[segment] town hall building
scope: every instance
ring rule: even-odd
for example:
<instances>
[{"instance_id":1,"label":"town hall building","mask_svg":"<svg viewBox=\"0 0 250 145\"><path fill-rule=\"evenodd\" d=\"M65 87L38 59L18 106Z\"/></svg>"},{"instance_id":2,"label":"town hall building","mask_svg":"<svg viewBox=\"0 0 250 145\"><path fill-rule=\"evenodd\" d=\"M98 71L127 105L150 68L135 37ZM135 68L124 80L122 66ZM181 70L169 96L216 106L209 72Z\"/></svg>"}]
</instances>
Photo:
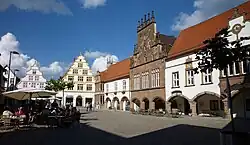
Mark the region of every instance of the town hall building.
<instances>
[{"instance_id":1,"label":"town hall building","mask_svg":"<svg viewBox=\"0 0 250 145\"><path fill-rule=\"evenodd\" d=\"M131 100L131 107L135 110L143 109L144 110L149 110L161 109L165 110L165 61L167 54L175 40L175 36L167 36L158 32L157 32L155 19L154 12L150 13L144 16L144 19L138 20L137 33L137 43L134 47L133 55L130 60L130 78Z\"/></svg>"}]
</instances>

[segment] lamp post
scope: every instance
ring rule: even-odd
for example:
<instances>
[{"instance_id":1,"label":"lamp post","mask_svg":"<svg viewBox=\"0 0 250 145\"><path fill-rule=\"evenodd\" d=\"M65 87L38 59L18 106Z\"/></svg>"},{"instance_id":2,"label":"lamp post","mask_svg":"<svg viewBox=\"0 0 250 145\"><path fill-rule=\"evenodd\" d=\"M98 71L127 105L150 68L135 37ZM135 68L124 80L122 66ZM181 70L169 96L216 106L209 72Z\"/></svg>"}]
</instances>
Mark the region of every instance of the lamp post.
<instances>
[{"instance_id":1,"label":"lamp post","mask_svg":"<svg viewBox=\"0 0 250 145\"><path fill-rule=\"evenodd\" d=\"M20 71L18 69L14 69L14 86L15 88L17 83L17 79L16 72Z\"/></svg>"},{"instance_id":2,"label":"lamp post","mask_svg":"<svg viewBox=\"0 0 250 145\"><path fill-rule=\"evenodd\" d=\"M20 55L19 52L15 51L10 51L9 61L8 70L9 68L8 73L7 86L7 90L8 92L10 78L10 74L11 62L11 58L12 54Z\"/></svg>"}]
</instances>

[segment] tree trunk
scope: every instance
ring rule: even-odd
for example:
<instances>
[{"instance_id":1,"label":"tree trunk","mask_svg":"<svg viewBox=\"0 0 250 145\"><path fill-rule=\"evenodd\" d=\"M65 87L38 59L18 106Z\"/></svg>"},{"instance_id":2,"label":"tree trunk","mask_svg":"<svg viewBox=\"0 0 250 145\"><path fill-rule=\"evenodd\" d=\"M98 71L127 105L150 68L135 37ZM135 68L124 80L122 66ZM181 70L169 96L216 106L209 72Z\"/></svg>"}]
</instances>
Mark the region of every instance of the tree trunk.
<instances>
[{"instance_id":1,"label":"tree trunk","mask_svg":"<svg viewBox=\"0 0 250 145\"><path fill-rule=\"evenodd\" d=\"M64 89L61 91L63 92L62 101L62 106L66 106L64 104ZM65 101L66 101L66 100L65 99Z\"/></svg>"}]
</instances>

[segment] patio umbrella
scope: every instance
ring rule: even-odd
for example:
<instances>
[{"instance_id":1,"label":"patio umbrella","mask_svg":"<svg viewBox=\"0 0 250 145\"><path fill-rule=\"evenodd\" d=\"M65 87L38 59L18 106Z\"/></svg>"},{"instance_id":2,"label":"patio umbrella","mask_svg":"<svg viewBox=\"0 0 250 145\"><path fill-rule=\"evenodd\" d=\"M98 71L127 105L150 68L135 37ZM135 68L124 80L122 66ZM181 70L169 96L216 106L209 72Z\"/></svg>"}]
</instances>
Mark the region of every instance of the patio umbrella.
<instances>
[{"instance_id":1,"label":"patio umbrella","mask_svg":"<svg viewBox=\"0 0 250 145\"><path fill-rule=\"evenodd\" d=\"M26 89L21 89L12 91L4 92L3 94L4 96L18 100L25 100L33 98L51 97L51 95L56 95L57 93L53 91L44 90L34 89L28 89L24 88Z\"/></svg>"}]
</instances>

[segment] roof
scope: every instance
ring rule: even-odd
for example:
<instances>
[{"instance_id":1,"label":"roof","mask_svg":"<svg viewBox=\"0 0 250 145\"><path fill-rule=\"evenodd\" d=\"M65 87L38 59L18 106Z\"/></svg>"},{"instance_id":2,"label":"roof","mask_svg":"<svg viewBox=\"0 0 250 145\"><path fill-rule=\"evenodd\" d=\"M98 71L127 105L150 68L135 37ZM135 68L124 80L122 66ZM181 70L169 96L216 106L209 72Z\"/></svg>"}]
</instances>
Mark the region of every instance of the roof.
<instances>
[{"instance_id":1,"label":"roof","mask_svg":"<svg viewBox=\"0 0 250 145\"><path fill-rule=\"evenodd\" d=\"M229 10L218 15L198 24L191 27L185 29L181 31L168 55L170 59L196 50L202 48L203 44L203 40L204 41L210 38L214 37L215 34L223 28L227 27L229 19L233 16L235 8L233 8ZM240 14L243 14L245 12L248 14L244 16L245 21L246 20L250 20L250 1L248 1L236 7L239 11Z\"/></svg>"},{"instance_id":2,"label":"roof","mask_svg":"<svg viewBox=\"0 0 250 145\"><path fill-rule=\"evenodd\" d=\"M174 36L168 36L163 34L159 34L159 38L162 43L165 44L169 45L173 45L176 39Z\"/></svg>"},{"instance_id":3,"label":"roof","mask_svg":"<svg viewBox=\"0 0 250 145\"><path fill-rule=\"evenodd\" d=\"M130 65L130 59L128 58L126 59L121 61L108 67L109 68L105 71L101 73L101 80L105 82L107 82L119 79L126 77L129 77Z\"/></svg>"}]
</instances>

